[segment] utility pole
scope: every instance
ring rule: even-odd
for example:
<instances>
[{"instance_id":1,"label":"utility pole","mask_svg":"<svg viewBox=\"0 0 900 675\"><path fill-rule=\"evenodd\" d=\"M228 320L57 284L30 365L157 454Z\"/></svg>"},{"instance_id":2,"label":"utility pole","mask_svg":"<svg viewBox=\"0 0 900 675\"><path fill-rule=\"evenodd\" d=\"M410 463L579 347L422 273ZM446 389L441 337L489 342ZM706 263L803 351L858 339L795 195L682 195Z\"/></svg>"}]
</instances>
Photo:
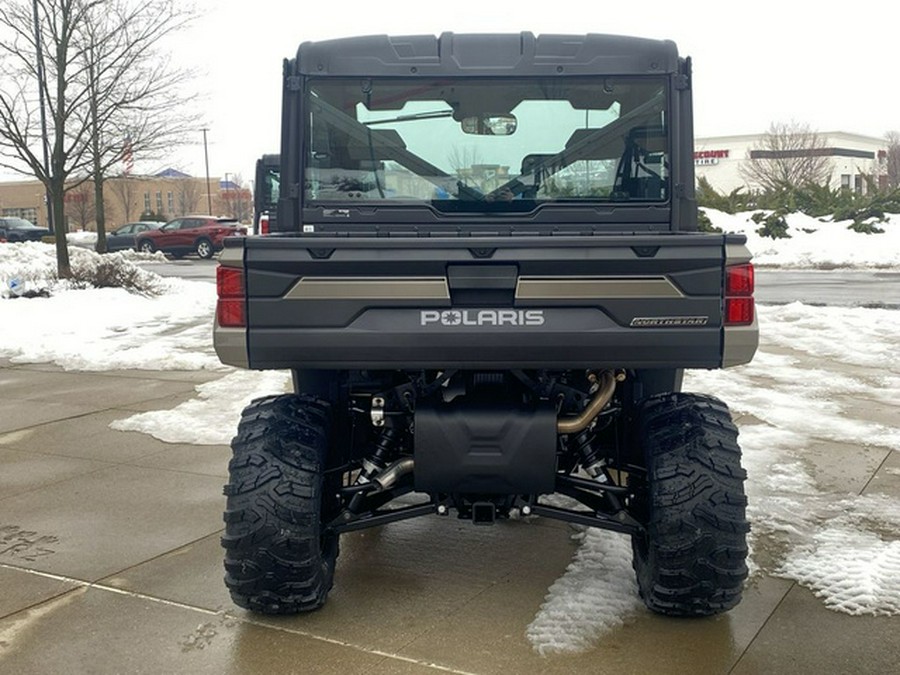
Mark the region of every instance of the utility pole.
<instances>
[{"instance_id":1,"label":"utility pole","mask_svg":"<svg viewBox=\"0 0 900 675\"><path fill-rule=\"evenodd\" d=\"M207 143L207 134L208 128L202 128L203 135L204 151L205 161L206 183L207 190L208 212L209 215L214 215L212 211L211 193L209 169Z\"/></svg>"}]
</instances>

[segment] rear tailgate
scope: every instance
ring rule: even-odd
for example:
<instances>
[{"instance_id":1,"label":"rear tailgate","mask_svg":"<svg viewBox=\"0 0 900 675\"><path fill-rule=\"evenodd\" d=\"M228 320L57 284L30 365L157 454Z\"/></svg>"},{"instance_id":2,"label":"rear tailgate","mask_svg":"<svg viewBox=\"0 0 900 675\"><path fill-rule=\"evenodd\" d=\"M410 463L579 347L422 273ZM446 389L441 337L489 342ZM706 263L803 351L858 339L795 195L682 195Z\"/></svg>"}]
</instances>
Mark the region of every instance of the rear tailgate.
<instances>
[{"instance_id":1,"label":"rear tailgate","mask_svg":"<svg viewBox=\"0 0 900 675\"><path fill-rule=\"evenodd\" d=\"M722 322L724 265L749 261L743 235L667 234L634 236L429 238L395 237L362 238L256 237L228 241L220 262L226 267L245 268L247 328L216 328L216 348L224 362L257 368L557 368L602 367L653 368L685 367L714 368L748 361L756 348L756 324L725 329Z\"/></svg>"}]
</instances>

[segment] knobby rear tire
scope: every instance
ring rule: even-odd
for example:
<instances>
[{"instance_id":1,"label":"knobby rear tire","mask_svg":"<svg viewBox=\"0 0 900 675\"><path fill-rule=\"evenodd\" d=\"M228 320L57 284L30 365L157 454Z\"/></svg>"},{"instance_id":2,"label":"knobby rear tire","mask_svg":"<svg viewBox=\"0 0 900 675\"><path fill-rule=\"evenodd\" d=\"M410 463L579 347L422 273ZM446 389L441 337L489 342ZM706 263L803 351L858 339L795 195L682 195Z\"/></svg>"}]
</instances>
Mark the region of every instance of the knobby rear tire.
<instances>
[{"instance_id":1,"label":"knobby rear tire","mask_svg":"<svg viewBox=\"0 0 900 675\"><path fill-rule=\"evenodd\" d=\"M330 404L308 396L280 395L255 400L243 411L236 437L232 440L233 457L229 464L230 481L225 487L227 501L224 516L226 527L222 542L225 552L225 582L236 604L252 611L268 614L288 614L313 610L322 606L332 586L338 547L338 535L324 532L323 524L335 508L336 496L325 477L331 418Z\"/></svg>"},{"instance_id":2,"label":"knobby rear tire","mask_svg":"<svg viewBox=\"0 0 900 675\"><path fill-rule=\"evenodd\" d=\"M740 603L743 583L747 576L747 543L746 499L743 485L746 475L740 464L741 452L737 442L738 432L724 403L713 397L693 394L671 393L648 398L639 411L636 430L647 468L647 478L638 485L637 512L646 525L646 534L633 536L633 563L641 596L648 608L662 614L677 616L707 616L727 611Z\"/></svg>"}]
</instances>

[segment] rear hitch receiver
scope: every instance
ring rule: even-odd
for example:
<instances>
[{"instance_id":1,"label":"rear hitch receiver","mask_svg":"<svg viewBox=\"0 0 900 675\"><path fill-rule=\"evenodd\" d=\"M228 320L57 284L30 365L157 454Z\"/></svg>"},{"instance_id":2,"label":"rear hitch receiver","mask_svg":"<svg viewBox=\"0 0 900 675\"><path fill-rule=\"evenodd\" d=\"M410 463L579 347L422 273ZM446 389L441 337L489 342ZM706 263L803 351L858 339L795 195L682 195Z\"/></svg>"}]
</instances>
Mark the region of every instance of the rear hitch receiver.
<instances>
[{"instance_id":1,"label":"rear hitch receiver","mask_svg":"<svg viewBox=\"0 0 900 675\"><path fill-rule=\"evenodd\" d=\"M471 507L472 519L473 524L485 526L494 524L496 519L496 506L491 502L474 502Z\"/></svg>"}]
</instances>

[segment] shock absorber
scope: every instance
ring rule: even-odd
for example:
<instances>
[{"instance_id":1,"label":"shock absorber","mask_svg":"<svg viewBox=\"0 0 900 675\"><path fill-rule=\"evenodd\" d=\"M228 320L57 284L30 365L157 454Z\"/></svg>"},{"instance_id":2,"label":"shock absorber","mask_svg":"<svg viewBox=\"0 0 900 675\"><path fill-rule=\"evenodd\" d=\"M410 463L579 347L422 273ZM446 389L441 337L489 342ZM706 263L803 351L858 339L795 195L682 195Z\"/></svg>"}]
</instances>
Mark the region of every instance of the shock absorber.
<instances>
[{"instance_id":1,"label":"shock absorber","mask_svg":"<svg viewBox=\"0 0 900 675\"><path fill-rule=\"evenodd\" d=\"M581 463L585 471L593 478L599 482L604 483L608 481L604 469L606 461L595 444L595 435L588 429L584 429L574 439L576 449L581 459Z\"/></svg>"},{"instance_id":2,"label":"shock absorber","mask_svg":"<svg viewBox=\"0 0 900 675\"><path fill-rule=\"evenodd\" d=\"M362 468L355 484L360 484L368 482L374 475L385 469L389 462L392 455L400 433L393 427L385 427L382 432L375 441L375 447L373 453L370 457L364 458L362 462Z\"/></svg>"},{"instance_id":3,"label":"shock absorber","mask_svg":"<svg viewBox=\"0 0 900 675\"><path fill-rule=\"evenodd\" d=\"M371 456L363 459L361 470L354 483L356 485L361 485L369 483L373 477L385 469L389 463L399 437L399 431L393 427L385 427L375 442L375 447ZM358 492L352 498L347 508L351 512L356 512L364 498L364 492Z\"/></svg>"}]
</instances>

